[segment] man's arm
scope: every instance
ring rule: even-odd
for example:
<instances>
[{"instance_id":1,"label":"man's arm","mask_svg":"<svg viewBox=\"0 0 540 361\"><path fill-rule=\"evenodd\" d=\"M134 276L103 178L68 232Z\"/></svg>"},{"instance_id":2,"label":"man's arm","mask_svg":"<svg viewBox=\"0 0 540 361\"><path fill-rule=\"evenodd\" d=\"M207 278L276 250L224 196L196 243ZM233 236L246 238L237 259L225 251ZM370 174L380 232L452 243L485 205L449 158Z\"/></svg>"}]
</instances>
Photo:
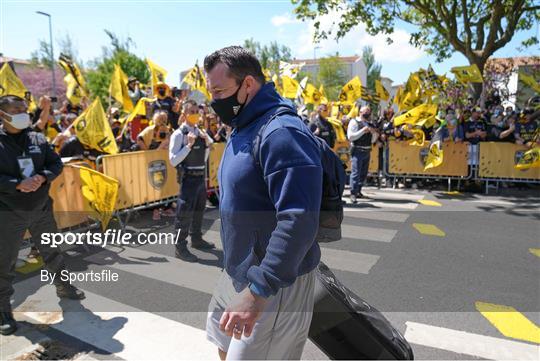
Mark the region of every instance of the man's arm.
<instances>
[{"instance_id":1,"label":"man's arm","mask_svg":"<svg viewBox=\"0 0 540 361\"><path fill-rule=\"evenodd\" d=\"M171 136L169 144L169 159L172 166L175 167L179 165L187 156L191 151L190 147L184 145L184 134L180 131L175 131Z\"/></svg>"},{"instance_id":2,"label":"man's arm","mask_svg":"<svg viewBox=\"0 0 540 361\"><path fill-rule=\"evenodd\" d=\"M268 297L277 293L279 289L290 285L296 280L298 267L308 251L314 244L318 226L321 200L322 178L319 149L309 136L297 129L285 128L278 128L266 137L261 145L261 165L270 196L276 210L277 225L271 236L267 247L265 256L259 265L251 266L247 273L248 279L259 296Z\"/></svg>"},{"instance_id":3,"label":"man's arm","mask_svg":"<svg viewBox=\"0 0 540 361\"><path fill-rule=\"evenodd\" d=\"M353 120L351 120L348 127L347 132L347 137L349 141L354 141L358 140L361 136L370 131L368 126L361 127L359 130L359 125L357 121Z\"/></svg>"},{"instance_id":4,"label":"man's arm","mask_svg":"<svg viewBox=\"0 0 540 361\"><path fill-rule=\"evenodd\" d=\"M45 154L44 169L37 172L39 174L45 177L47 182L49 183L51 182L62 173L63 168L63 164L61 159L59 155L55 152L50 144L46 141L45 148Z\"/></svg>"}]
</instances>

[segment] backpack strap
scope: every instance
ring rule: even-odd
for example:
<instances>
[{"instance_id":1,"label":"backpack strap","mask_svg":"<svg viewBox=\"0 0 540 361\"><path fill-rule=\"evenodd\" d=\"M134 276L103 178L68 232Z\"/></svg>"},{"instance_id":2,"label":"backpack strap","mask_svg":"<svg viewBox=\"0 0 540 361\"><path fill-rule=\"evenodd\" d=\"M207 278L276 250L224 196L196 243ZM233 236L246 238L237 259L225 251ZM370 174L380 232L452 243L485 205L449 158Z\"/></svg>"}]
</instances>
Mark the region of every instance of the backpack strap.
<instances>
[{"instance_id":1,"label":"backpack strap","mask_svg":"<svg viewBox=\"0 0 540 361\"><path fill-rule=\"evenodd\" d=\"M279 107L259 129L252 143L252 155L254 159L256 166L262 169L261 165L260 154L260 148L262 143L263 135L269 123L277 117L283 115L288 114L298 116L298 114L288 107Z\"/></svg>"}]
</instances>

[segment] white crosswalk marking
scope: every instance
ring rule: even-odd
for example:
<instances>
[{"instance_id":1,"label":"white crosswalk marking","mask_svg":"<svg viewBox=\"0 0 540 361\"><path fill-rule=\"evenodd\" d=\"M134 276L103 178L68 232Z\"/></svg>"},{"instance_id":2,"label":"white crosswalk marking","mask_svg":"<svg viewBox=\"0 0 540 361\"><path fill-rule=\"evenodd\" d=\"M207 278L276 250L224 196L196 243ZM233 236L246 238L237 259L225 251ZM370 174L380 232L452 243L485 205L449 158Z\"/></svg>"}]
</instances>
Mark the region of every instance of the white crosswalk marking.
<instances>
[{"instance_id":1,"label":"white crosswalk marking","mask_svg":"<svg viewBox=\"0 0 540 361\"><path fill-rule=\"evenodd\" d=\"M17 308L25 315L39 323L47 324L60 331L126 360L218 360L217 349L208 342L204 331L194 327L125 305L93 293L86 291L86 299L80 302L70 301L64 301L61 308L52 286L43 286L31 298ZM126 310L121 312L97 312L92 309ZM30 287L30 285L20 284L18 288ZM29 283L34 281L28 280L20 283Z\"/></svg>"},{"instance_id":2,"label":"white crosswalk marking","mask_svg":"<svg viewBox=\"0 0 540 361\"><path fill-rule=\"evenodd\" d=\"M406 322L407 329L404 336L409 342L420 345L478 357L496 360L538 360L540 353L540 346L502 339L455 330L412 322Z\"/></svg>"},{"instance_id":3,"label":"white crosswalk marking","mask_svg":"<svg viewBox=\"0 0 540 361\"><path fill-rule=\"evenodd\" d=\"M409 218L409 214L402 212L380 211L375 211L368 208L346 208L345 212L345 216L358 219L363 219L381 221L396 222L403 223Z\"/></svg>"}]
</instances>

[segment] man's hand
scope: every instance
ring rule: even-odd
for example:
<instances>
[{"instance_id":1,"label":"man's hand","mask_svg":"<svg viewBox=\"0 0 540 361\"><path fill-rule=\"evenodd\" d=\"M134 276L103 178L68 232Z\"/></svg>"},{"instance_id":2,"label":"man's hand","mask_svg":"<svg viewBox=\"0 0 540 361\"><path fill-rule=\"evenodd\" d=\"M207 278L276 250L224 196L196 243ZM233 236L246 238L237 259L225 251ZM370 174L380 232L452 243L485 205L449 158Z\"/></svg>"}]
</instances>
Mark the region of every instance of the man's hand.
<instances>
[{"instance_id":1,"label":"man's hand","mask_svg":"<svg viewBox=\"0 0 540 361\"><path fill-rule=\"evenodd\" d=\"M267 300L264 298L253 294L247 286L241 293L239 293L222 315L220 322L220 329L229 336L233 336L237 339L241 339L242 335L246 337L250 336L256 321L264 310Z\"/></svg>"},{"instance_id":2,"label":"man's hand","mask_svg":"<svg viewBox=\"0 0 540 361\"><path fill-rule=\"evenodd\" d=\"M16 186L16 189L22 192L27 193L36 191L46 180L46 178L41 175L35 175L35 176L24 179L23 181Z\"/></svg>"},{"instance_id":3,"label":"man's hand","mask_svg":"<svg viewBox=\"0 0 540 361\"><path fill-rule=\"evenodd\" d=\"M320 134L320 129L317 127L313 134L317 136Z\"/></svg>"},{"instance_id":4,"label":"man's hand","mask_svg":"<svg viewBox=\"0 0 540 361\"><path fill-rule=\"evenodd\" d=\"M191 148L195 142L197 138L197 135L193 132L189 132L187 136L188 141L187 146L189 146Z\"/></svg>"}]
</instances>

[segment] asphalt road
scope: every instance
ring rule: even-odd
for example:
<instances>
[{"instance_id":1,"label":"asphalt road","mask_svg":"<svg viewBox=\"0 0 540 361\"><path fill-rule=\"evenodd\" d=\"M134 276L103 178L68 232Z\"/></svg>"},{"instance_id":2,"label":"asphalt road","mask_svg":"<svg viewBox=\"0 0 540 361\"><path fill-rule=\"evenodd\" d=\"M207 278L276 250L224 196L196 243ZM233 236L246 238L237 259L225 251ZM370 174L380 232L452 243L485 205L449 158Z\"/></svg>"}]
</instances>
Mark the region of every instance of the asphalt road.
<instances>
[{"instance_id":1,"label":"asphalt road","mask_svg":"<svg viewBox=\"0 0 540 361\"><path fill-rule=\"evenodd\" d=\"M342 241L323 245L323 259L347 287L382 312L411 343L417 360L507 359L511 360L538 359L540 339L540 222L540 194L531 190L491 196L453 193L368 188L365 193L371 198L347 206ZM196 264L187 264L175 259L173 245L145 245L134 247L70 247L68 253L69 268L77 272L110 270L119 274L119 282L77 282L89 297L81 303L70 301L57 302L53 288L40 280L38 268L20 261L14 301L18 319L22 320L22 329L14 336L0 338L2 359L34 347L41 338L55 340L70 348L72 353L100 359L200 359L217 357L215 349L204 337L206 310L214 284L221 271L222 253L219 248L211 252L194 251L202 260ZM150 212L140 212L130 223L131 229L146 232L173 232L171 217L153 223ZM205 239L219 244L219 213L210 207L205 214ZM325 359L325 355L310 341L304 351L303 359ZM26 249L21 252L21 261L25 258Z\"/></svg>"}]
</instances>

